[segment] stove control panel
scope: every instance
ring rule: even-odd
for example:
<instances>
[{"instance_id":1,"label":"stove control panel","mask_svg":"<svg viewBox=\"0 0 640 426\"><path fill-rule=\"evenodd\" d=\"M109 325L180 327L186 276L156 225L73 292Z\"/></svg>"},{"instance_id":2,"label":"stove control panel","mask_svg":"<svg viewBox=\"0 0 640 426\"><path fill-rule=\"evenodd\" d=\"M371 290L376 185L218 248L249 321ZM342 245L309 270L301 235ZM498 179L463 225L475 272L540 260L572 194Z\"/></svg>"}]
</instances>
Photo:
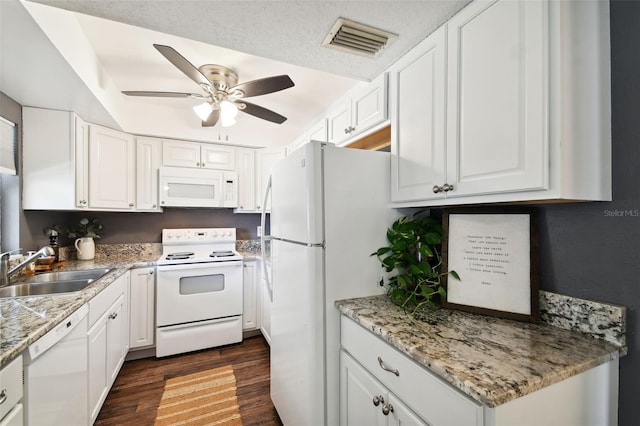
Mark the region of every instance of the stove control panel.
<instances>
[{"instance_id":1,"label":"stove control panel","mask_svg":"<svg viewBox=\"0 0 640 426\"><path fill-rule=\"evenodd\" d=\"M183 228L179 229L162 229L162 243L165 244L209 243L232 242L236 242L236 228Z\"/></svg>"}]
</instances>

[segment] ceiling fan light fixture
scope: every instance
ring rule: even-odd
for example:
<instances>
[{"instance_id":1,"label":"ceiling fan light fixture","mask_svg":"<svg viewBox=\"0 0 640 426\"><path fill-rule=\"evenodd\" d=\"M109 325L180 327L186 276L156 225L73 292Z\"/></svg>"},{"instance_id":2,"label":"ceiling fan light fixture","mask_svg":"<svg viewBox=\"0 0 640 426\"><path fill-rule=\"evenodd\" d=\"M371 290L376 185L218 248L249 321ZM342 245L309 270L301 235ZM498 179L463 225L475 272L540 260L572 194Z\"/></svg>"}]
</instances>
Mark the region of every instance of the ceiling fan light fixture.
<instances>
[{"instance_id":1,"label":"ceiling fan light fixture","mask_svg":"<svg viewBox=\"0 0 640 426\"><path fill-rule=\"evenodd\" d=\"M220 122L222 127L229 127L233 126L236 122L235 118L221 116Z\"/></svg>"},{"instance_id":2,"label":"ceiling fan light fixture","mask_svg":"<svg viewBox=\"0 0 640 426\"><path fill-rule=\"evenodd\" d=\"M213 109L212 105L208 102L207 102L200 104L193 107L194 111L201 120L206 121L209 116L213 110Z\"/></svg>"},{"instance_id":3,"label":"ceiling fan light fixture","mask_svg":"<svg viewBox=\"0 0 640 426\"><path fill-rule=\"evenodd\" d=\"M238 107L233 103L229 101L225 100L223 100L220 104L220 111L222 119L228 118L231 119L235 119L235 118L238 114Z\"/></svg>"}]
</instances>

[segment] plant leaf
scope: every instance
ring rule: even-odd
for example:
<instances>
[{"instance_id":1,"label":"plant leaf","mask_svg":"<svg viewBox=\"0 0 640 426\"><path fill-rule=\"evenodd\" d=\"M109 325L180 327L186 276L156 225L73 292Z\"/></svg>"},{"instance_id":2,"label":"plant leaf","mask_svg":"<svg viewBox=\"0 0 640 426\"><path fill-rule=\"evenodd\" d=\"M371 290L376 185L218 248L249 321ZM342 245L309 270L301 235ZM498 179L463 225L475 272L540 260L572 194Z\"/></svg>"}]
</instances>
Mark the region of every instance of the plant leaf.
<instances>
[{"instance_id":1,"label":"plant leaf","mask_svg":"<svg viewBox=\"0 0 640 426\"><path fill-rule=\"evenodd\" d=\"M450 273L449 274L456 279L460 281L462 280L460 278L456 271L452 270L448 272Z\"/></svg>"}]
</instances>

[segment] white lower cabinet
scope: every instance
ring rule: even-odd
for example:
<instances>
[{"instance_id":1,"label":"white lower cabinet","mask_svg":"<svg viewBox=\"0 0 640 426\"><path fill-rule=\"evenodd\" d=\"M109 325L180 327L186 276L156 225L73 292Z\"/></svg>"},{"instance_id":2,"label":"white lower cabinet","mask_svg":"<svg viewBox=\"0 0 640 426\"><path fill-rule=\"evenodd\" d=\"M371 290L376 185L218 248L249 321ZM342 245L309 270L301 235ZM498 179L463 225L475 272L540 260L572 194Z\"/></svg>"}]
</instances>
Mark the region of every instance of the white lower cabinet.
<instances>
[{"instance_id":1,"label":"white lower cabinet","mask_svg":"<svg viewBox=\"0 0 640 426\"><path fill-rule=\"evenodd\" d=\"M149 347L154 345L155 331L155 267L148 267L146 268L138 268L130 270L130 315L129 338L130 350Z\"/></svg>"},{"instance_id":2,"label":"white lower cabinet","mask_svg":"<svg viewBox=\"0 0 640 426\"><path fill-rule=\"evenodd\" d=\"M0 370L0 426L22 426L24 423L24 412L22 403L23 393L23 361L22 356L18 356L16 359Z\"/></svg>"},{"instance_id":3,"label":"white lower cabinet","mask_svg":"<svg viewBox=\"0 0 640 426\"><path fill-rule=\"evenodd\" d=\"M93 424L122 365L129 346L129 339L128 302L128 286L129 274L124 274L106 288L89 302L89 319L88 342L89 369L88 386L89 412Z\"/></svg>"},{"instance_id":4,"label":"white lower cabinet","mask_svg":"<svg viewBox=\"0 0 640 426\"><path fill-rule=\"evenodd\" d=\"M557 425L570 426L600 426L617 424L618 360L613 360L495 407L486 406L465 394L352 320L342 315L341 320L340 387L340 425L413 425L520 426Z\"/></svg>"},{"instance_id":5,"label":"white lower cabinet","mask_svg":"<svg viewBox=\"0 0 640 426\"><path fill-rule=\"evenodd\" d=\"M414 413L392 393L370 374L351 357L342 350L340 355L341 371L341 379L340 390L343 402L340 408L340 424L345 426L376 425L384 426L399 425L425 425L427 424Z\"/></svg>"},{"instance_id":6,"label":"white lower cabinet","mask_svg":"<svg viewBox=\"0 0 640 426\"><path fill-rule=\"evenodd\" d=\"M258 314L259 308L259 299L258 294L259 290L257 278L257 261L246 261L243 265L243 330L254 330L259 328L259 318Z\"/></svg>"}]
</instances>

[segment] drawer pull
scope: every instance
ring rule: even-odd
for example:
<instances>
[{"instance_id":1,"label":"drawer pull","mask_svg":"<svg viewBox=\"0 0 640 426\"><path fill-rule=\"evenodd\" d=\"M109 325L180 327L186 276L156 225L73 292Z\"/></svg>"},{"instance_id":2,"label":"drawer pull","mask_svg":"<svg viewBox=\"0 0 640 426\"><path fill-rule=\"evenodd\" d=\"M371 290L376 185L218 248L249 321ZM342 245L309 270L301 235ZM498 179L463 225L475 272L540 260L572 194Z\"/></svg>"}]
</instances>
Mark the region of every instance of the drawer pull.
<instances>
[{"instance_id":1,"label":"drawer pull","mask_svg":"<svg viewBox=\"0 0 640 426\"><path fill-rule=\"evenodd\" d=\"M114 319L117 318L118 315L117 312L115 312L111 314L107 317L110 319Z\"/></svg>"},{"instance_id":2,"label":"drawer pull","mask_svg":"<svg viewBox=\"0 0 640 426\"><path fill-rule=\"evenodd\" d=\"M394 410L393 406L389 403L386 404L382 406L382 412L385 416L389 415L390 412L394 412Z\"/></svg>"},{"instance_id":3,"label":"drawer pull","mask_svg":"<svg viewBox=\"0 0 640 426\"><path fill-rule=\"evenodd\" d=\"M373 401L374 406L379 406L380 403L383 403L384 405L384 400L383 396L379 395L375 395L377 396L374 396Z\"/></svg>"},{"instance_id":4,"label":"drawer pull","mask_svg":"<svg viewBox=\"0 0 640 426\"><path fill-rule=\"evenodd\" d=\"M394 374L397 376L399 376L399 371L396 369L392 369L386 366L383 361L381 357L378 357L378 361L381 368L384 370Z\"/></svg>"},{"instance_id":5,"label":"drawer pull","mask_svg":"<svg viewBox=\"0 0 640 426\"><path fill-rule=\"evenodd\" d=\"M0 405L4 403L7 399L8 398L7 394L7 390L6 389L2 389L2 391L0 391Z\"/></svg>"}]
</instances>

